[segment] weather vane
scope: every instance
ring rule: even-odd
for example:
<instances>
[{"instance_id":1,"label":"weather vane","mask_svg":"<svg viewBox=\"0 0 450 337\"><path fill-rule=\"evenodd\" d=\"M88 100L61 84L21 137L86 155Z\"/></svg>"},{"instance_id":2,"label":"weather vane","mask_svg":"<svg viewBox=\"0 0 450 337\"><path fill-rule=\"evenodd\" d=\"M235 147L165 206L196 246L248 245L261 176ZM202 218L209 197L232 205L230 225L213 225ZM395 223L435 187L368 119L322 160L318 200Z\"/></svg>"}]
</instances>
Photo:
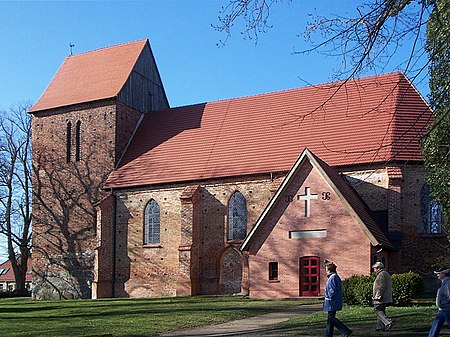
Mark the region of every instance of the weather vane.
<instances>
[{"instance_id":1,"label":"weather vane","mask_svg":"<svg viewBox=\"0 0 450 337\"><path fill-rule=\"evenodd\" d=\"M75 45L71 43L69 44L70 50L70 55L73 55L73 48Z\"/></svg>"}]
</instances>

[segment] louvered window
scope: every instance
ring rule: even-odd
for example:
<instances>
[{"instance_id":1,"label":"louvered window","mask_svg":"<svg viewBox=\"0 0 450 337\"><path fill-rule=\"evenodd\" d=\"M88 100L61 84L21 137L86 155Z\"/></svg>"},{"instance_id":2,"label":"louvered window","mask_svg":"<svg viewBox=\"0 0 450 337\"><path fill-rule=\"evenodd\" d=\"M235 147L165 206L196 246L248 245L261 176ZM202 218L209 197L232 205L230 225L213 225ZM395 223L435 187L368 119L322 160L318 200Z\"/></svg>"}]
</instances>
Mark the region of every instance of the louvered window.
<instances>
[{"instance_id":1,"label":"louvered window","mask_svg":"<svg viewBox=\"0 0 450 337\"><path fill-rule=\"evenodd\" d=\"M71 162L72 141L72 124L70 121L67 123L66 130L66 160L68 163Z\"/></svg>"},{"instance_id":2,"label":"louvered window","mask_svg":"<svg viewBox=\"0 0 450 337\"><path fill-rule=\"evenodd\" d=\"M144 244L153 244L160 243L160 208L157 202L153 199L148 202L148 203L145 209L144 220Z\"/></svg>"},{"instance_id":3,"label":"louvered window","mask_svg":"<svg viewBox=\"0 0 450 337\"><path fill-rule=\"evenodd\" d=\"M81 121L77 121L76 126L75 141L76 145L75 150L75 159L76 161L80 161L81 159Z\"/></svg>"},{"instance_id":4,"label":"louvered window","mask_svg":"<svg viewBox=\"0 0 450 337\"><path fill-rule=\"evenodd\" d=\"M441 234L442 232L443 220L444 222L443 216L442 209L441 205L434 201L432 195L430 185L426 184L422 186L421 197L421 232L425 234Z\"/></svg>"},{"instance_id":5,"label":"louvered window","mask_svg":"<svg viewBox=\"0 0 450 337\"><path fill-rule=\"evenodd\" d=\"M239 192L237 190L231 197L229 201L228 210L228 240L244 240L246 236L247 232L247 209L245 197Z\"/></svg>"}]
</instances>

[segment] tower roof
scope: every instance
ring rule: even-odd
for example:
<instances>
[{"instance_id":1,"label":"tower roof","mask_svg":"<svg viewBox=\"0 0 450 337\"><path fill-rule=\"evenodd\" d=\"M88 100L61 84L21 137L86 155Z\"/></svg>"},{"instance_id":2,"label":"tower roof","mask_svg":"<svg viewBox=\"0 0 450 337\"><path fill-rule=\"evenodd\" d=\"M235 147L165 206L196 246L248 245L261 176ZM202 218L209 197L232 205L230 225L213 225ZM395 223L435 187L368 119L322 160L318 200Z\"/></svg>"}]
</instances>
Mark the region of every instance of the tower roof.
<instances>
[{"instance_id":1,"label":"tower roof","mask_svg":"<svg viewBox=\"0 0 450 337\"><path fill-rule=\"evenodd\" d=\"M34 112L48 109L104 99L116 97L124 85L137 61L140 54L149 40L144 39L128 43L108 47L75 55L71 55L66 58L47 88L39 99L29 111Z\"/></svg>"}]
</instances>

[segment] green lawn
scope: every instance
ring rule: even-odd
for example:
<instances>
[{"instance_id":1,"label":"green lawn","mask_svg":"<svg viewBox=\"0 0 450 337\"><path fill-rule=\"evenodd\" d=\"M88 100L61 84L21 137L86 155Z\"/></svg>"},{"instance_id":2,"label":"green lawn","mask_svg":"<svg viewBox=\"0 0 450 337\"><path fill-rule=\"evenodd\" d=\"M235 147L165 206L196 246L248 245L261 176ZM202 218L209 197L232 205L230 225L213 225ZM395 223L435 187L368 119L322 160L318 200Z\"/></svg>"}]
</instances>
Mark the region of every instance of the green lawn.
<instances>
[{"instance_id":1,"label":"green lawn","mask_svg":"<svg viewBox=\"0 0 450 337\"><path fill-rule=\"evenodd\" d=\"M338 312L337 317L340 319L354 331L352 337L388 336L391 337L414 337L427 336L433 319L436 313L436 308L432 305L418 305L409 307L388 307L387 310L388 315L396 320L394 327L388 332L383 332L375 331L376 325L376 317L372 308L368 307L351 306L344 307L344 311ZM323 336L325 332L326 317L326 313L322 312L318 312L307 316L296 318L280 324L271 332L273 335L286 336ZM441 332L441 336L450 336L450 330L445 326ZM340 336L339 332L335 331L335 336Z\"/></svg>"},{"instance_id":2,"label":"green lawn","mask_svg":"<svg viewBox=\"0 0 450 337\"><path fill-rule=\"evenodd\" d=\"M5 337L34 336L56 337L60 336L71 337L110 333L115 337L133 337L152 336L158 333L190 327L217 323L262 314L281 307L299 305L292 301L256 301L240 297L179 297L177 298L145 299L112 299L90 300L39 301L23 298L0 299L0 336Z\"/></svg>"},{"instance_id":3,"label":"green lawn","mask_svg":"<svg viewBox=\"0 0 450 337\"><path fill-rule=\"evenodd\" d=\"M207 325L262 314L282 307L295 306L305 302L289 301L256 301L241 297L186 297L182 298L136 299L69 300L65 301L33 301L29 299L0 299L0 335L7 337L29 336L72 337L111 333L115 337L134 337L153 336L162 332L181 329L201 325ZM393 337L413 337L426 336L436 311L430 300L425 303L407 308L388 307L388 314L398 320L393 330L384 334ZM313 314L297 318L280 324L259 336L323 336L325 327L326 313L318 312ZM380 332L374 332L375 318L372 308L348 307L338 313L339 317L354 330L354 336L380 336ZM450 336L449 329L444 329L442 336Z\"/></svg>"}]
</instances>

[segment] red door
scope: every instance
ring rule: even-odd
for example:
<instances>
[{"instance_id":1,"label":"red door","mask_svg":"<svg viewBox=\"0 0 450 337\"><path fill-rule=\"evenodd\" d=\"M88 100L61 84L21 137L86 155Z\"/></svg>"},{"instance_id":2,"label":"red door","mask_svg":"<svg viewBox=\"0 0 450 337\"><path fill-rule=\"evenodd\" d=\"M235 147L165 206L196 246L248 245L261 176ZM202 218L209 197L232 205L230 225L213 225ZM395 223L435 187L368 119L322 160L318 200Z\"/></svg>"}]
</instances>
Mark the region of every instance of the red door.
<instances>
[{"instance_id":1,"label":"red door","mask_svg":"<svg viewBox=\"0 0 450 337\"><path fill-rule=\"evenodd\" d=\"M315 256L309 256L300 258L300 271L299 275L300 291L300 296L318 296L320 292L320 258Z\"/></svg>"}]
</instances>

